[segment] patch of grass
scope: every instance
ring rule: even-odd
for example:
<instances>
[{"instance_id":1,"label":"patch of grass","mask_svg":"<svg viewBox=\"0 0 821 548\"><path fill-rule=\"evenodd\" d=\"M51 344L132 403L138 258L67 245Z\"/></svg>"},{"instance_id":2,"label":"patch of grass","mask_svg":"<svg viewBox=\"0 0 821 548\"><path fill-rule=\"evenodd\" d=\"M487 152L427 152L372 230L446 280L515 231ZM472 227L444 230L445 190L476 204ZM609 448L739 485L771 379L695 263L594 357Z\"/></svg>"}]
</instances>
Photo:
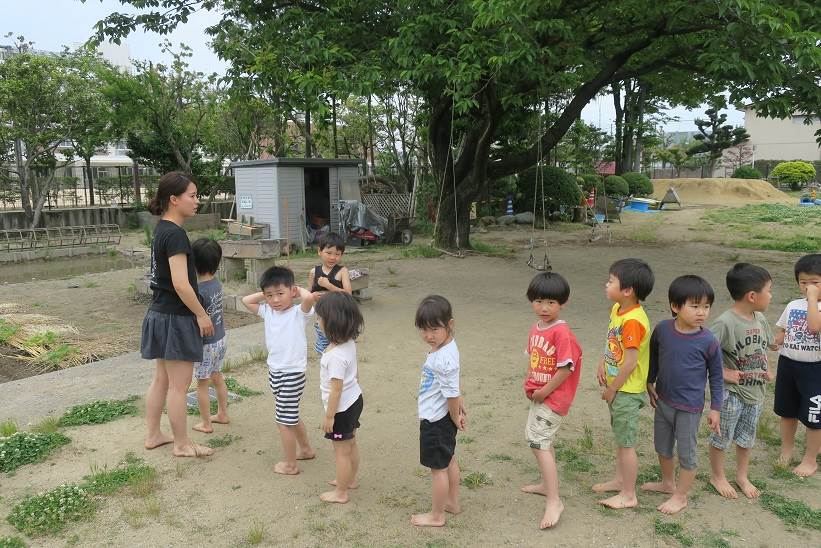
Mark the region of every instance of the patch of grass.
<instances>
[{"instance_id":1,"label":"patch of grass","mask_svg":"<svg viewBox=\"0 0 821 548\"><path fill-rule=\"evenodd\" d=\"M37 424L31 428L31 431L36 433L43 434L51 434L58 431L60 426L58 418L52 417L46 417Z\"/></svg>"},{"instance_id":2,"label":"patch of grass","mask_svg":"<svg viewBox=\"0 0 821 548\"><path fill-rule=\"evenodd\" d=\"M634 242L641 243L654 243L658 239L654 227L648 226L636 227L628 236L628 239Z\"/></svg>"},{"instance_id":3,"label":"patch of grass","mask_svg":"<svg viewBox=\"0 0 821 548\"><path fill-rule=\"evenodd\" d=\"M7 420L0 423L0 438L8 437L17 432L18 430L17 424L11 420Z\"/></svg>"},{"instance_id":4,"label":"patch of grass","mask_svg":"<svg viewBox=\"0 0 821 548\"><path fill-rule=\"evenodd\" d=\"M232 392L241 397L245 397L256 396L264 393L260 391L253 390L240 384L237 380L231 377L225 377L225 382L227 387L230 392Z\"/></svg>"},{"instance_id":5,"label":"patch of grass","mask_svg":"<svg viewBox=\"0 0 821 548\"><path fill-rule=\"evenodd\" d=\"M95 512L97 505L88 492L76 485L62 485L45 493L27 497L13 507L7 521L19 531L29 536L38 536L58 533L63 530L67 523L89 519Z\"/></svg>"},{"instance_id":6,"label":"patch of grass","mask_svg":"<svg viewBox=\"0 0 821 548\"><path fill-rule=\"evenodd\" d=\"M128 453L122 462L112 469L102 468L92 467L91 474L84 477L84 482L81 486L86 492L96 495L108 495L114 493L127 486L131 487L136 493L145 496L156 487L157 477L157 471L132 453Z\"/></svg>"},{"instance_id":7,"label":"patch of grass","mask_svg":"<svg viewBox=\"0 0 821 548\"><path fill-rule=\"evenodd\" d=\"M593 434L592 429L589 425L584 425L584 433L582 437L578 440L578 444L580 448L586 451L589 451L593 449Z\"/></svg>"},{"instance_id":8,"label":"patch of grass","mask_svg":"<svg viewBox=\"0 0 821 548\"><path fill-rule=\"evenodd\" d=\"M392 275L395 275L397 272L394 268L389 266L387 269L388 273Z\"/></svg>"},{"instance_id":9,"label":"patch of grass","mask_svg":"<svg viewBox=\"0 0 821 548\"><path fill-rule=\"evenodd\" d=\"M787 525L817 530L821 530L821 510L815 510L800 501L793 500L776 493L764 492L760 498L760 503L762 507L776 515Z\"/></svg>"},{"instance_id":10,"label":"patch of grass","mask_svg":"<svg viewBox=\"0 0 821 548\"><path fill-rule=\"evenodd\" d=\"M733 242L734 247L751 249L772 250L790 252L799 252L812 253L821 248L821 237L798 235L795 235L776 240L741 240Z\"/></svg>"},{"instance_id":11,"label":"patch of grass","mask_svg":"<svg viewBox=\"0 0 821 548\"><path fill-rule=\"evenodd\" d=\"M733 536L738 536L738 534L733 531L728 531L722 530L718 532L706 530L702 538L702 545L708 548L731 548L731 543L724 537Z\"/></svg>"},{"instance_id":12,"label":"patch of grass","mask_svg":"<svg viewBox=\"0 0 821 548\"><path fill-rule=\"evenodd\" d=\"M187 410L187 414L193 416L200 416L199 406L188 406ZM210 401L209 412L212 415L216 414L218 410L218 402L214 400ZM230 402L227 403L230 405Z\"/></svg>"},{"instance_id":13,"label":"patch of grass","mask_svg":"<svg viewBox=\"0 0 821 548\"><path fill-rule=\"evenodd\" d=\"M5 343L9 341L20 330L20 326L10 322L6 319L0 318L0 343Z\"/></svg>"},{"instance_id":14,"label":"patch of grass","mask_svg":"<svg viewBox=\"0 0 821 548\"><path fill-rule=\"evenodd\" d=\"M772 467L770 474L770 478L778 480L781 480L797 484L805 484L812 479L799 476L792 471L791 467L782 465L775 463Z\"/></svg>"},{"instance_id":15,"label":"patch of grass","mask_svg":"<svg viewBox=\"0 0 821 548\"><path fill-rule=\"evenodd\" d=\"M417 245L411 245L402 249L401 254L403 258L436 258L441 256L443 253L429 246L416 244Z\"/></svg>"},{"instance_id":16,"label":"patch of grass","mask_svg":"<svg viewBox=\"0 0 821 548\"><path fill-rule=\"evenodd\" d=\"M394 281L388 281L390 282L387 282L386 286L390 288L397 288L401 286L396 282Z\"/></svg>"},{"instance_id":17,"label":"patch of grass","mask_svg":"<svg viewBox=\"0 0 821 548\"><path fill-rule=\"evenodd\" d=\"M266 531L264 522L255 519L252 524L246 536L246 542L250 545L256 545L260 544L263 540L265 536Z\"/></svg>"},{"instance_id":18,"label":"patch of grass","mask_svg":"<svg viewBox=\"0 0 821 548\"><path fill-rule=\"evenodd\" d=\"M781 442L776 417L770 413L763 413L760 418L757 427L756 437L762 441L768 446L773 447L779 446Z\"/></svg>"},{"instance_id":19,"label":"patch of grass","mask_svg":"<svg viewBox=\"0 0 821 548\"><path fill-rule=\"evenodd\" d=\"M0 537L0 548L25 548L26 546L22 539L16 536L13 537L9 536Z\"/></svg>"},{"instance_id":20,"label":"patch of grass","mask_svg":"<svg viewBox=\"0 0 821 548\"><path fill-rule=\"evenodd\" d=\"M486 457L486 461L507 462L514 460L511 456L504 454L491 454Z\"/></svg>"},{"instance_id":21,"label":"patch of grass","mask_svg":"<svg viewBox=\"0 0 821 548\"><path fill-rule=\"evenodd\" d=\"M737 223L747 227L761 223L775 223L783 225L804 226L821 220L821 211L816 208L810 208L784 204L758 204L754 205L748 205L738 208L724 208L707 211L701 219L709 220L721 225L726 225L732 223Z\"/></svg>"},{"instance_id":22,"label":"patch of grass","mask_svg":"<svg viewBox=\"0 0 821 548\"><path fill-rule=\"evenodd\" d=\"M491 477L487 474L483 472L471 472L462 478L461 484L472 490L484 486L493 484Z\"/></svg>"},{"instance_id":23,"label":"patch of grass","mask_svg":"<svg viewBox=\"0 0 821 548\"><path fill-rule=\"evenodd\" d=\"M88 281L83 284L84 289L85 288L95 288L99 286L99 285L97 282L93 281Z\"/></svg>"},{"instance_id":24,"label":"patch of grass","mask_svg":"<svg viewBox=\"0 0 821 548\"><path fill-rule=\"evenodd\" d=\"M142 242L145 246L149 248L152 246L153 238L153 233L152 228L146 225L143 229L144 234Z\"/></svg>"},{"instance_id":25,"label":"patch of grass","mask_svg":"<svg viewBox=\"0 0 821 548\"><path fill-rule=\"evenodd\" d=\"M378 504L394 508L411 508L415 506L416 502L416 498L408 495L395 496L393 495L383 495L378 500Z\"/></svg>"},{"instance_id":26,"label":"patch of grass","mask_svg":"<svg viewBox=\"0 0 821 548\"><path fill-rule=\"evenodd\" d=\"M564 444L555 444L556 460L563 462L563 470L570 472L583 473L594 471L595 467L590 461L580 454L576 448L568 446Z\"/></svg>"},{"instance_id":27,"label":"patch of grass","mask_svg":"<svg viewBox=\"0 0 821 548\"><path fill-rule=\"evenodd\" d=\"M640 469L637 476L636 484L640 486L641 485L648 482L659 482L662 480L660 466L656 464L655 465L645 466Z\"/></svg>"},{"instance_id":28,"label":"patch of grass","mask_svg":"<svg viewBox=\"0 0 821 548\"><path fill-rule=\"evenodd\" d=\"M138 412L137 406L133 403L137 400L137 396L131 396L123 400L96 401L86 404L74 406L65 413L59 420L59 426L76 426L90 424L101 424L109 422L123 416L136 416Z\"/></svg>"},{"instance_id":29,"label":"patch of grass","mask_svg":"<svg viewBox=\"0 0 821 548\"><path fill-rule=\"evenodd\" d=\"M474 439L468 436L459 436L457 439L458 443L467 445L473 443Z\"/></svg>"},{"instance_id":30,"label":"patch of grass","mask_svg":"<svg viewBox=\"0 0 821 548\"><path fill-rule=\"evenodd\" d=\"M477 240L472 240L470 243L472 249L477 252L493 257L509 258L514 255L514 251L509 246L503 245L495 245Z\"/></svg>"},{"instance_id":31,"label":"patch of grass","mask_svg":"<svg viewBox=\"0 0 821 548\"><path fill-rule=\"evenodd\" d=\"M687 534L681 524L677 522L672 522L664 521L657 516L654 521L654 530L657 535L664 536L668 536L678 540L681 545L686 547L693 546L694 542L693 537Z\"/></svg>"},{"instance_id":32,"label":"patch of grass","mask_svg":"<svg viewBox=\"0 0 821 548\"><path fill-rule=\"evenodd\" d=\"M232 434L225 434L224 436L218 437L213 437L205 444L209 447L214 448L224 447L229 445L235 441L241 439L241 436L235 436Z\"/></svg>"},{"instance_id":33,"label":"patch of grass","mask_svg":"<svg viewBox=\"0 0 821 548\"><path fill-rule=\"evenodd\" d=\"M70 442L69 438L60 433L52 433L42 434L34 432L17 432L8 437L0 438L0 471L8 473L15 470L21 466L42 461L57 448Z\"/></svg>"}]
</instances>

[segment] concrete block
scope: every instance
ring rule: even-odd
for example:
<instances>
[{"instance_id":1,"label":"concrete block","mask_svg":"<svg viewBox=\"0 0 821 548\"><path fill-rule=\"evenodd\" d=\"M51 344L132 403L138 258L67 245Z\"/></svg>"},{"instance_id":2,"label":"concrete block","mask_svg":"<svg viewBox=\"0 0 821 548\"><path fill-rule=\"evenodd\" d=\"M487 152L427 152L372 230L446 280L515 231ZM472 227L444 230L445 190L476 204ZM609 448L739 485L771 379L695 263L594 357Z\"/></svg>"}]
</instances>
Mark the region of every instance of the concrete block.
<instances>
[{"instance_id":1,"label":"concrete block","mask_svg":"<svg viewBox=\"0 0 821 548\"><path fill-rule=\"evenodd\" d=\"M353 296L359 301L370 300L373 298L373 289L368 287L361 289L352 291Z\"/></svg>"}]
</instances>

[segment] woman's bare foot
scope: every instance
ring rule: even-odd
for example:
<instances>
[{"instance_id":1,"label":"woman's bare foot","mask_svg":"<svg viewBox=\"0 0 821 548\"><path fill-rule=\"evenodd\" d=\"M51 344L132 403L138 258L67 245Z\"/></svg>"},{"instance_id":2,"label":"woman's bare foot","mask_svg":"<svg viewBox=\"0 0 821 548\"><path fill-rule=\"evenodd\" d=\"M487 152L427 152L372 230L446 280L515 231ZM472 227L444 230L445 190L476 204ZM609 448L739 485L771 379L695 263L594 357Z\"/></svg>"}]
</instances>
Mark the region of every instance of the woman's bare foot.
<instances>
[{"instance_id":1,"label":"woman's bare foot","mask_svg":"<svg viewBox=\"0 0 821 548\"><path fill-rule=\"evenodd\" d=\"M679 512L687 506L687 497L680 495L673 495L666 501L656 508L664 514L671 515Z\"/></svg>"},{"instance_id":2,"label":"woman's bare foot","mask_svg":"<svg viewBox=\"0 0 821 548\"><path fill-rule=\"evenodd\" d=\"M348 497L347 493L340 493L335 490L331 491L320 493L320 499L325 502L334 503L344 504L348 502Z\"/></svg>"},{"instance_id":3,"label":"woman's bare foot","mask_svg":"<svg viewBox=\"0 0 821 548\"><path fill-rule=\"evenodd\" d=\"M722 496L729 499L736 499L738 495L734 488L731 486L725 476L719 478L711 477L710 483L715 490Z\"/></svg>"},{"instance_id":4,"label":"woman's bare foot","mask_svg":"<svg viewBox=\"0 0 821 548\"><path fill-rule=\"evenodd\" d=\"M203 422L202 422L195 424L192 428L193 430L209 434L213 433L214 429L213 428L210 424L207 425Z\"/></svg>"},{"instance_id":5,"label":"woman's bare foot","mask_svg":"<svg viewBox=\"0 0 821 548\"><path fill-rule=\"evenodd\" d=\"M803 461L793 469L793 473L800 477L808 477L813 475L817 470L817 462L807 463Z\"/></svg>"},{"instance_id":6,"label":"woman's bare foot","mask_svg":"<svg viewBox=\"0 0 821 548\"><path fill-rule=\"evenodd\" d=\"M560 500L556 503L547 502L544 515L540 523L540 529L545 529L550 528L557 524L564 509L564 505Z\"/></svg>"},{"instance_id":7,"label":"woman's bare foot","mask_svg":"<svg viewBox=\"0 0 821 548\"><path fill-rule=\"evenodd\" d=\"M431 513L426 513L424 514L416 514L411 516L411 524L418 527L441 527L445 525L446 519L444 515L438 517Z\"/></svg>"},{"instance_id":8,"label":"woman's bare foot","mask_svg":"<svg viewBox=\"0 0 821 548\"><path fill-rule=\"evenodd\" d=\"M521 487L521 491L526 493L535 494L546 496L546 490L545 486L541 483L537 484L532 484L526 485Z\"/></svg>"},{"instance_id":9,"label":"woman's bare foot","mask_svg":"<svg viewBox=\"0 0 821 548\"><path fill-rule=\"evenodd\" d=\"M759 497L761 493L757 487L751 483L747 477L738 477L737 475L736 482L742 492L746 497L751 499Z\"/></svg>"},{"instance_id":10,"label":"woman's bare foot","mask_svg":"<svg viewBox=\"0 0 821 548\"><path fill-rule=\"evenodd\" d=\"M290 464L286 462L282 461L275 464L273 468L273 471L278 474L287 475L296 475L300 473L299 468L295 465Z\"/></svg>"},{"instance_id":11,"label":"woman's bare foot","mask_svg":"<svg viewBox=\"0 0 821 548\"><path fill-rule=\"evenodd\" d=\"M160 433L157 437L147 438L144 443L145 449L150 450L155 449L161 446L166 445L174 441L173 437Z\"/></svg>"},{"instance_id":12,"label":"woman's bare foot","mask_svg":"<svg viewBox=\"0 0 821 548\"><path fill-rule=\"evenodd\" d=\"M173 455L177 457L206 457L214 454L214 449L197 444L192 443L192 444L186 446L178 447L174 446Z\"/></svg>"},{"instance_id":13,"label":"woman's bare foot","mask_svg":"<svg viewBox=\"0 0 821 548\"><path fill-rule=\"evenodd\" d=\"M359 487L358 483L355 479L349 486L348 489L356 489ZM327 482L328 484L333 486L336 487L337 483L335 479L332 479Z\"/></svg>"},{"instance_id":14,"label":"woman's bare foot","mask_svg":"<svg viewBox=\"0 0 821 548\"><path fill-rule=\"evenodd\" d=\"M638 506L638 501L636 496L628 497L619 492L617 495L598 501L600 504L613 509L620 509L633 508Z\"/></svg>"},{"instance_id":15,"label":"woman's bare foot","mask_svg":"<svg viewBox=\"0 0 821 548\"><path fill-rule=\"evenodd\" d=\"M212 423L223 424L229 424L230 420L227 415L222 415L216 414L218 415L214 415L210 416L210 420Z\"/></svg>"},{"instance_id":16,"label":"woman's bare foot","mask_svg":"<svg viewBox=\"0 0 821 548\"><path fill-rule=\"evenodd\" d=\"M461 505L457 502L451 501L446 503L444 507L444 511L451 514L456 515L460 514L462 511Z\"/></svg>"},{"instance_id":17,"label":"woman's bare foot","mask_svg":"<svg viewBox=\"0 0 821 548\"><path fill-rule=\"evenodd\" d=\"M662 481L663 482L649 482L642 484L641 489L644 491L648 491L665 493L672 494L675 490L675 484L668 484Z\"/></svg>"},{"instance_id":18,"label":"woman's bare foot","mask_svg":"<svg viewBox=\"0 0 821 548\"><path fill-rule=\"evenodd\" d=\"M606 482L595 484L592 486L593 491L599 493L615 491L621 491L623 481L614 479Z\"/></svg>"},{"instance_id":19,"label":"woman's bare foot","mask_svg":"<svg viewBox=\"0 0 821 548\"><path fill-rule=\"evenodd\" d=\"M312 449L307 450L303 449L299 449L297 452L297 460L310 460L315 458L316 454Z\"/></svg>"}]
</instances>

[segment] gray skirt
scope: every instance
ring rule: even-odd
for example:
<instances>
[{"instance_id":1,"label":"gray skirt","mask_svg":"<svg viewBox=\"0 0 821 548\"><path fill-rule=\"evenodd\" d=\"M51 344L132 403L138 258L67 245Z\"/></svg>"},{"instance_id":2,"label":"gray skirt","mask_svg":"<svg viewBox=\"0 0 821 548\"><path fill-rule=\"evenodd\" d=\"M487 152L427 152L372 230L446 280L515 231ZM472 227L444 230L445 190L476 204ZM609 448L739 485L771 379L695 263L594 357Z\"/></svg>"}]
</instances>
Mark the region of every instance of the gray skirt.
<instances>
[{"instance_id":1,"label":"gray skirt","mask_svg":"<svg viewBox=\"0 0 821 548\"><path fill-rule=\"evenodd\" d=\"M145 359L157 359L194 362L202 362L203 352L203 340L196 319L193 315L180 315L163 313L148 309L142 325L141 357Z\"/></svg>"}]
</instances>

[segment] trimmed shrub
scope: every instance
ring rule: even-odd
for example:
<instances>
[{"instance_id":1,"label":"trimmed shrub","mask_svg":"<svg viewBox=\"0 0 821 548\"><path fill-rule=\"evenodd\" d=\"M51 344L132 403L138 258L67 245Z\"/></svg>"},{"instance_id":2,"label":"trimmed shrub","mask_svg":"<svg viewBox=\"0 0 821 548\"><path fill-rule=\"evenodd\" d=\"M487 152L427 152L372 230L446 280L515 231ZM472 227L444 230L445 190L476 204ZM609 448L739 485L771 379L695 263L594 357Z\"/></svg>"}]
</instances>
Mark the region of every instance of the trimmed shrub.
<instances>
[{"instance_id":1,"label":"trimmed shrub","mask_svg":"<svg viewBox=\"0 0 821 548\"><path fill-rule=\"evenodd\" d=\"M770 176L782 184L788 184L792 190L800 190L802 186L816 178L816 171L813 165L807 162L801 161L790 161L778 164L772 171Z\"/></svg>"},{"instance_id":2,"label":"trimmed shrub","mask_svg":"<svg viewBox=\"0 0 821 548\"><path fill-rule=\"evenodd\" d=\"M559 168L551 166L545 166L541 168L544 186L544 205L546 213L554 213L560 211L564 208L579 205L582 197L581 190L574 176ZM537 168L532 168L519 174L518 182L517 211L533 211L534 191L537 203L541 200L541 183L537 189ZM536 207L537 217L541 214L541 207Z\"/></svg>"},{"instance_id":3,"label":"trimmed shrub","mask_svg":"<svg viewBox=\"0 0 821 548\"><path fill-rule=\"evenodd\" d=\"M764 179L762 173L750 165L742 165L734 170L731 176L732 178L747 179Z\"/></svg>"},{"instance_id":4,"label":"trimmed shrub","mask_svg":"<svg viewBox=\"0 0 821 548\"><path fill-rule=\"evenodd\" d=\"M579 183L585 193L589 193L594 188L596 189L596 193L599 194L603 193L604 189L604 185L602 177L596 174L583 174L578 176Z\"/></svg>"},{"instance_id":5,"label":"trimmed shrub","mask_svg":"<svg viewBox=\"0 0 821 548\"><path fill-rule=\"evenodd\" d=\"M616 175L612 175L605 178L604 183L605 191L608 196L627 196L630 192L630 188L628 182L623 177Z\"/></svg>"},{"instance_id":6,"label":"trimmed shrub","mask_svg":"<svg viewBox=\"0 0 821 548\"><path fill-rule=\"evenodd\" d=\"M645 196L653 193L654 189L653 185L648 176L641 173L635 172L622 173L622 178L627 181L630 194L636 196Z\"/></svg>"}]
</instances>

